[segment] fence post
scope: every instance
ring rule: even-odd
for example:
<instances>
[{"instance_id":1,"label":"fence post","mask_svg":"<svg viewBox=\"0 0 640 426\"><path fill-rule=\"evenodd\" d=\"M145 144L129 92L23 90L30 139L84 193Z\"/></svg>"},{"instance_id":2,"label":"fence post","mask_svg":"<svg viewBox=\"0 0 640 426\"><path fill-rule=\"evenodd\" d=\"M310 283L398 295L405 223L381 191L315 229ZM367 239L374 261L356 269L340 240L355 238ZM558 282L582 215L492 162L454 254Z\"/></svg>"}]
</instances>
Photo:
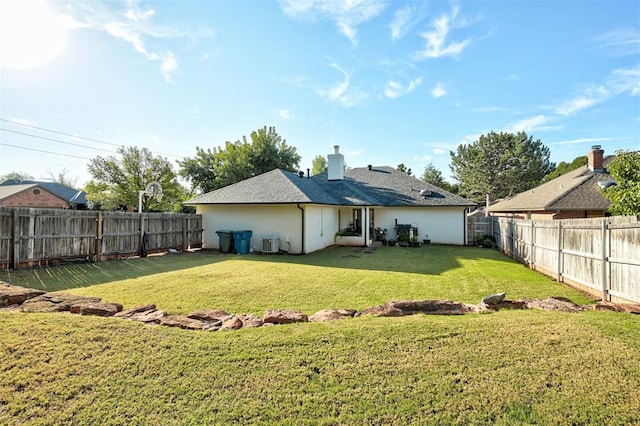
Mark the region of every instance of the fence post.
<instances>
[{"instance_id":1,"label":"fence post","mask_svg":"<svg viewBox=\"0 0 640 426\"><path fill-rule=\"evenodd\" d=\"M601 279L602 283L602 300L605 301L611 300L608 294L607 271L607 260L608 262L607 253L607 241L606 237L607 233L607 219L603 217L602 224L602 230L601 234L602 240L602 245L601 249L602 257L602 269L601 273L602 275Z\"/></svg>"},{"instance_id":2,"label":"fence post","mask_svg":"<svg viewBox=\"0 0 640 426\"><path fill-rule=\"evenodd\" d=\"M14 208L13 211L12 236L12 243L13 247L12 256L12 261L13 269L15 270L19 269L20 259L20 248L21 242L19 224L19 216L17 208Z\"/></svg>"},{"instance_id":3,"label":"fence post","mask_svg":"<svg viewBox=\"0 0 640 426\"><path fill-rule=\"evenodd\" d=\"M557 249L558 253L557 257L558 261L557 270L557 281L562 283L563 261L563 257L562 246L563 242L562 235L562 222L558 220L558 247Z\"/></svg>"},{"instance_id":4,"label":"fence post","mask_svg":"<svg viewBox=\"0 0 640 426\"><path fill-rule=\"evenodd\" d=\"M187 235L188 231L187 230L188 224L188 220L187 216L183 216L182 219L182 251L186 251L188 248L188 244Z\"/></svg>"},{"instance_id":5,"label":"fence post","mask_svg":"<svg viewBox=\"0 0 640 426\"><path fill-rule=\"evenodd\" d=\"M98 261L102 260L102 250L103 228L103 211L98 211L96 222L96 228L95 251L95 256Z\"/></svg>"},{"instance_id":6,"label":"fence post","mask_svg":"<svg viewBox=\"0 0 640 426\"><path fill-rule=\"evenodd\" d=\"M516 257L515 249L516 247L515 233L514 231L516 227L513 217L510 221L510 234L511 242L510 246L511 252L511 256L515 261Z\"/></svg>"},{"instance_id":7,"label":"fence post","mask_svg":"<svg viewBox=\"0 0 640 426\"><path fill-rule=\"evenodd\" d=\"M535 225L533 219L531 222L531 231L530 236L531 240L530 251L531 251L530 258L530 266L529 264L530 269L535 269L534 265L535 261Z\"/></svg>"}]
</instances>

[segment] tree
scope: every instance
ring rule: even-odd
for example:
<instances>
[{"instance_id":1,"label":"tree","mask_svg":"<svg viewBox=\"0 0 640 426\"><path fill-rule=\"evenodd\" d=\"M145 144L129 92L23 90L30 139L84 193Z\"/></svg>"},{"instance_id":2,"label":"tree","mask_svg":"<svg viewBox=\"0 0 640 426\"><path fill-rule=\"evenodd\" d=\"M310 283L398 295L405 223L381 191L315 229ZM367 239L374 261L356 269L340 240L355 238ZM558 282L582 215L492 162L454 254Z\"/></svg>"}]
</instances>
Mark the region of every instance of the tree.
<instances>
[{"instance_id":1,"label":"tree","mask_svg":"<svg viewBox=\"0 0 640 426\"><path fill-rule=\"evenodd\" d=\"M407 174L410 175L412 174L412 170L404 165L404 163L400 163L397 167L396 170Z\"/></svg>"},{"instance_id":2,"label":"tree","mask_svg":"<svg viewBox=\"0 0 640 426\"><path fill-rule=\"evenodd\" d=\"M2 182L6 180L18 180L16 181L32 180L35 178L34 177L24 172L19 172L13 171L4 175L0 176L0 182Z\"/></svg>"},{"instance_id":3,"label":"tree","mask_svg":"<svg viewBox=\"0 0 640 426\"><path fill-rule=\"evenodd\" d=\"M494 200L501 198L533 188L539 184L544 177L554 169L555 164L550 161L550 150L538 140L534 140L523 131L516 134L490 132L471 144L458 145L457 152L450 151L451 161L450 166L454 177L459 183L459 194L469 199L481 203L486 197Z\"/></svg>"},{"instance_id":4,"label":"tree","mask_svg":"<svg viewBox=\"0 0 640 426\"><path fill-rule=\"evenodd\" d=\"M435 167L431 162L425 168L424 172L421 179L426 182L453 193L457 193L457 186L451 185L449 182L445 181L442 175L442 172Z\"/></svg>"},{"instance_id":5,"label":"tree","mask_svg":"<svg viewBox=\"0 0 640 426\"><path fill-rule=\"evenodd\" d=\"M77 182L77 177L73 179L66 177L69 172L65 167L64 169L57 174L57 175L49 169L47 171L52 181L71 188L76 188Z\"/></svg>"},{"instance_id":6,"label":"tree","mask_svg":"<svg viewBox=\"0 0 640 426\"><path fill-rule=\"evenodd\" d=\"M631 151L617 150L615 159L611 161L607 168L608 172L616 180L616 185L610 186L602 190L605 197L609 199L612 203L609 208L609 212L614 215L622 215L627 216L640 215L640 151Z\"/></svg>"},{"instance_id":7,"label":"tree","mask_svg":"<svg viewBox=\"0 0 640 426\"><path fill-rule=\"evenodd\" d=\"M174 210L185 197L183 189L177 181L176 176L169 161L162 157L156 157L147 148L127 147L122 147L118 149L119 157L113 156L105 158L99 156L89 161L88 169L93 178L85 188L88 200L104 209L110 210L122 205L129 206L138 206L139 191L145 189L150 182L159 182L163 189L163 196L161 202L147 195L143 195L143 211L155 210L166 211Z\"/></svg>"},{"instance_id":8,"label":"tree","mask_svg":"<svg viewBox=\"0 0 640 426\"><path fill-rule=\"evenodd\" d=\"M231 142L227 141L224 148L211 149L205 150L197 147L196 157L178 161L180 168L180 175L190 182L193 192L205 193L278 168L294 172L297 170L301 158L297 153L296 148L287 145L285 140L277 133L274 127L265 127L250 133L251 143L243 136L242 141Z\"/></svg>"},{"instance_id":9,"label":"tree","mask_svg":"<svg viewBox=\"0 0 640 426\"><path fill-rule=\"evenodd\" d=\"M571 171L586 165L588 164L588 159L586 155L577 157L569 163L563 161L558 164L555 169L544 178L542 182L547 182Z\"/></svg>"},{"instance_id":10,"label":"tree","mask_svg":"<svg viewBox=\"0 0 640 426\"><path fill-rule=\"evenodd\" d=\"M317 175L328 171L328 164L326 159L324 156L318 155L313 159L312 164L312 173L313 175Z\"/></svg>"}]
</instances>

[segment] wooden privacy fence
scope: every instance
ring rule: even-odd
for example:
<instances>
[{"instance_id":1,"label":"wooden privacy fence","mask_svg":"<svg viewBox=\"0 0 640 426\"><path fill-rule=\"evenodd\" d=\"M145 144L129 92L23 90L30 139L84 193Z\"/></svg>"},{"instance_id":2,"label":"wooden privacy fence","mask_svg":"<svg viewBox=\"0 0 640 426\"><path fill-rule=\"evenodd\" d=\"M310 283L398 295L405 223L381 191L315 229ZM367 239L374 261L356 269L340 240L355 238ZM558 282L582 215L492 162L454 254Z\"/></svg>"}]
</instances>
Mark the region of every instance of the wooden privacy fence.
<instances>
[{"instance_id":1,"label":"wooden privacy fence","mask_svg":"<svg viewBox=\"0 0 640 426\"><path fill-rule=\"evenodd\" d=\"M589 219L574 219L547 221L518 220L506 218L491 218L492 232L498 248L506 254L536 270L568 284L602 298L602 300L640 303L640 217L612 217Z\"/></svg>"},{"instance_id":2,"label":"wooden privacy fence","mask_svg":"<svg viewBox=\"0 0 640 426\"><path fill-rule=\"evenodd\" d=\"M147 213L140 214L135 213L0 207L0 269L17 269L24 267L53 264L66 261L83 260L96 261L139 254L144 240L146 251L150 253L171 249L183 250L202 246L202 216L194 214Z\"/></svg>"}]
</instances>

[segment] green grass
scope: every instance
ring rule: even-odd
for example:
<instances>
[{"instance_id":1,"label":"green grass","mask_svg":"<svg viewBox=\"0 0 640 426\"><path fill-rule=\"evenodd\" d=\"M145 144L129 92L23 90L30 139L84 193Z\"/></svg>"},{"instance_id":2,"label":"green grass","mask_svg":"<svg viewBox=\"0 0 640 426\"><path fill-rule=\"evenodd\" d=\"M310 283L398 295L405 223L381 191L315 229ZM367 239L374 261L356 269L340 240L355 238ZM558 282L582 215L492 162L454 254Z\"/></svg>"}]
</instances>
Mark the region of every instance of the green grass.
<instances>
[{"instance_id":1,"label":"green grass","mask_svg":"<svg viewBox=\"0 0 640 426\"><path fill-rule=\"evenodd\" d=\"M0 314L0 424L411 424L640 424L640 321L633 315L590 311L578 314L533 311L506 311L485 315L384 318L363 317L327 323L309 323L216 333L187 331L120 320L60 314ZM12 273L10 281L17 284L91 294L132 305L153 302L173 312L185 312L202 307L219 307L235 312L261 312L266 308L291 307L311 313L328 306L363 308L394 298L448 298L476 303L485 294L505 290L510 298L562 295L580 303L589 302L584 296L532 272L493 251L469 248L433 247L421 249L381 249L372 254L362 254L352 249L331 249L308 256L234 256L209 253L70 266Z\"/></svg>"}]
</instances>

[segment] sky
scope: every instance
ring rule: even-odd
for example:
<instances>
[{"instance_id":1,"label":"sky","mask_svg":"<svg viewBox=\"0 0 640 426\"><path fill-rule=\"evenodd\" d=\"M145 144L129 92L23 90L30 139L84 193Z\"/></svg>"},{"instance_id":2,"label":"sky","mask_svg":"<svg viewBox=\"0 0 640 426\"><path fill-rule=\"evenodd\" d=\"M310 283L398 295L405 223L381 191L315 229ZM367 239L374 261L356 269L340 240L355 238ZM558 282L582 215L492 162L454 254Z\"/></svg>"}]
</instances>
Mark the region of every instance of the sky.
<instances>
[{"instance_id":1,"label":"sky","mask_svg":"<svg viewBox=\"0 0 640 426\"><path fill-rule=\"evenodd\" d=\"M264 126L272 126L302 157L300 168L306 170L317 155L329 155L338 144L348 167L407 165L417 177L432 163L451 183L450 152L490 132L525 132L549 148L552 162L569 161L586 154L592 145L601 145L607 155L621 149L640 150L640 4L637 0L479 1L327 0L91 1L0 0L0 175L20 171L43 181L61 173L81 187L92 178L86 169L91 158L113 156L119 146L145 147L178 167L176 160L196 155L196 147L215 148L237 140Z\"/></svg>"}]
</instances>

